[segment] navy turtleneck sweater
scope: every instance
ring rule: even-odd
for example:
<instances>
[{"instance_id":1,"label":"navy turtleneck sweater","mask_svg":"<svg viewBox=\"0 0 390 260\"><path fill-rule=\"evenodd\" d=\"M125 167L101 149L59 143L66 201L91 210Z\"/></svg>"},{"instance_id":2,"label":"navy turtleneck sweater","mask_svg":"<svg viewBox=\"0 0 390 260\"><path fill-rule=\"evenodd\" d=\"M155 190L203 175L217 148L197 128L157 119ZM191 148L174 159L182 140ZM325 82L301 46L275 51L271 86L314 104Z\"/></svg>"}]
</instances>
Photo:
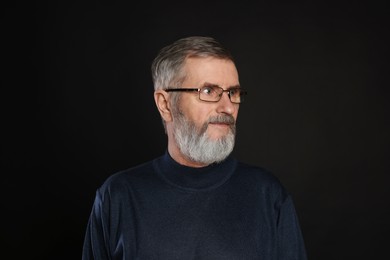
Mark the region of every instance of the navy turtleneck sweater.
<instances>
[{"instance_id":1,"label":"navy turtleneck sweater","mask_svg":"<svg viewBox=\"0 0 390 260\"><path fill-rule=\"evenodd\" d=\"M186 167L177 163L167 154L154 160L133 168L119 172L109 177L97 191L95 200L88 224L83 251L83 260L96 259L119 259L123 260L134 259L146 260L153 259L172 260L176 259L185 260L197 259L212 260L243 260L260 259L269 260L306 259L305 248L297 217L291 197L286 191L276 177L261 168L241 163L231 157L220 163L201 168Z\"/></svg>"}]
</instances>

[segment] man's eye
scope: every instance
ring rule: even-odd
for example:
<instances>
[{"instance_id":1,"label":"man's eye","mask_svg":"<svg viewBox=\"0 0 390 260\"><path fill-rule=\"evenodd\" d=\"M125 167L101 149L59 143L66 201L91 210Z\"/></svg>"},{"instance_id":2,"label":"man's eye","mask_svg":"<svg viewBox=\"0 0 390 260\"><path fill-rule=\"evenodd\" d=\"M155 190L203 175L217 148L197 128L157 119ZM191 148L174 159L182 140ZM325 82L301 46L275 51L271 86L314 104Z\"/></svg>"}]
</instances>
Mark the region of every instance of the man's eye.
<instances>
[{"instance_id":1,"label":"man's eye","mask_svg":"<svg viewBox=\"0 0 390 260\"><path fill-rule=\"evenodd\" d=\"M209 95L213 94L214 90L212 87L203 87L201 90L202 93L205 94Z\"/></svg>"},{"instance_id":2,"label":"man's eye","mask_svg":"<svg viewBox=\"0 0 390 260\"><path fill-rule=\"evenodd\" d=\"M237 89L230 89L229 92L230 95L233 96L238 94L239 90Z\"/></svg>"}]
</instances>

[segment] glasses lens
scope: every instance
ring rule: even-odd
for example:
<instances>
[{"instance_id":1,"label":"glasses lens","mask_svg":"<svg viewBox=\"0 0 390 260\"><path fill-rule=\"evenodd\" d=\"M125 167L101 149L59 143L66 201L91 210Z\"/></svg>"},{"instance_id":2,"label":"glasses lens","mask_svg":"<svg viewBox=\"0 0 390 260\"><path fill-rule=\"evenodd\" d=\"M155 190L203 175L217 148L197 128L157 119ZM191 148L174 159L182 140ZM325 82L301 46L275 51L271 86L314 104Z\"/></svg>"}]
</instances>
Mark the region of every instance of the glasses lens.
<instances>
[{"instance_id":1,"label":"glasses lens","mask_svg":"<svg viewBox=\"0 0 390 260\"><path fill-rule=\"evenodd\" d=\"M229 94L231 102L236 103L242 103L243 100L242 97L244 94L244 92L238 88L234 88L229 90Z\"/></svg>"},{"instance_id":2,"label":"glasses lens","mask_svg":"<svg viewBox=\"0 0 390 260\"><path fill-rule=\"evenodd\" d=\"M223 90L222 88L214 86L205 86L201 88L199 92L199 96L200 100L212 102L218 102L221 98L221 97L224 91L228 92L230 99L231 103L242 103L243 99L243 96L247 93L239 88L232 88L228 90Z\"/></svg>"},{"instance_id":3,"label":"glasses lens","mask_svg":"<svg viewBox=\"0 0 390 260\"><path fill-rule=\"evenodd\" d=\"M214 102L219 100L222 92L220 88L211 86L205 86L201 88L199 94L199 98L204 101L209 101Z\"/></svg>"}]
</instances>

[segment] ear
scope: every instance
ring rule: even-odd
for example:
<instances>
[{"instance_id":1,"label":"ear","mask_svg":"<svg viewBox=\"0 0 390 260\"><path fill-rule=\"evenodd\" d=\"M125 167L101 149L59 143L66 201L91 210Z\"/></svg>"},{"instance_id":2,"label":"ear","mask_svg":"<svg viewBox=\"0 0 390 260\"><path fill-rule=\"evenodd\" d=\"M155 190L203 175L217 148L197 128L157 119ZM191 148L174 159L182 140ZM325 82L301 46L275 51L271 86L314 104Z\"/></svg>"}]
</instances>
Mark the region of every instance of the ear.
<instances>
[{"instance_id":1,"label":"ear","mask_svg":"<svg viewBox=\"0 0 390 260\"><path fill-rule=\"evenodd\" d=\"M169 122L172 121L171 107L169 101L168 97L168 93L162 90L156 90L154 93L154 97L156 105L161 116L165 122Z\"/></svg>"}]
</instances>

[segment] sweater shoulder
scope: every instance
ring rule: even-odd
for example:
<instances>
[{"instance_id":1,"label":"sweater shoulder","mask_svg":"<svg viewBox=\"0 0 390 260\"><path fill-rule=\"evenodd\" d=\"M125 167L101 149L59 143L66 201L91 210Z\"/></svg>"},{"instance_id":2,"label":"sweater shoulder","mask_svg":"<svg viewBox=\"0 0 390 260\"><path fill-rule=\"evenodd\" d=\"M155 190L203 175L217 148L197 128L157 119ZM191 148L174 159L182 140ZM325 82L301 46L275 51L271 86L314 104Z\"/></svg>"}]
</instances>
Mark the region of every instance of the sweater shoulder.
<instances>
[{"instance_id":1,"label":"sweater shoulder","mask_svg":"<svg viewBox=\"0 0 390 260\"><path fill-rule=\"evenodd\" d=\"M237 169L240 175L250 178L254 178L260 181L268 183L281 184L279 179L272 172L265 168L260 166L254 165L239 161L237 164Z\"/></svg>"},{"instance_id":2,"label":"sweater shoulder","mask_svg":"<svg viewBox=\"0 0 390 260\"><path fill-rule=\"evenodd\" d=\"M100 187L99 191L103 193L108 192L119 191L124 189L128 189L135 185L140 185L137 183L142 183L142 182L152 178L155 176L155 171L153 167L153 160L146 162L114 173L107 178Z\"/></svg>"},{"instance_id":3,"label":"sweater shoulder","mask_svg":"<svg viewBox=\"0 0 390 260\"><path fill-rule=\"evenodd\" d=\"M278 177L274 173L267 169L263 167L242 162L238 162L237 166L237 170L235 176L237 182L244 183L249 188L253 188L257 190L261 190L265 192L270 192L274 194L278 194L283 196L284 198L288 193L284 186Z\"/></svg>"}]
</instances>

